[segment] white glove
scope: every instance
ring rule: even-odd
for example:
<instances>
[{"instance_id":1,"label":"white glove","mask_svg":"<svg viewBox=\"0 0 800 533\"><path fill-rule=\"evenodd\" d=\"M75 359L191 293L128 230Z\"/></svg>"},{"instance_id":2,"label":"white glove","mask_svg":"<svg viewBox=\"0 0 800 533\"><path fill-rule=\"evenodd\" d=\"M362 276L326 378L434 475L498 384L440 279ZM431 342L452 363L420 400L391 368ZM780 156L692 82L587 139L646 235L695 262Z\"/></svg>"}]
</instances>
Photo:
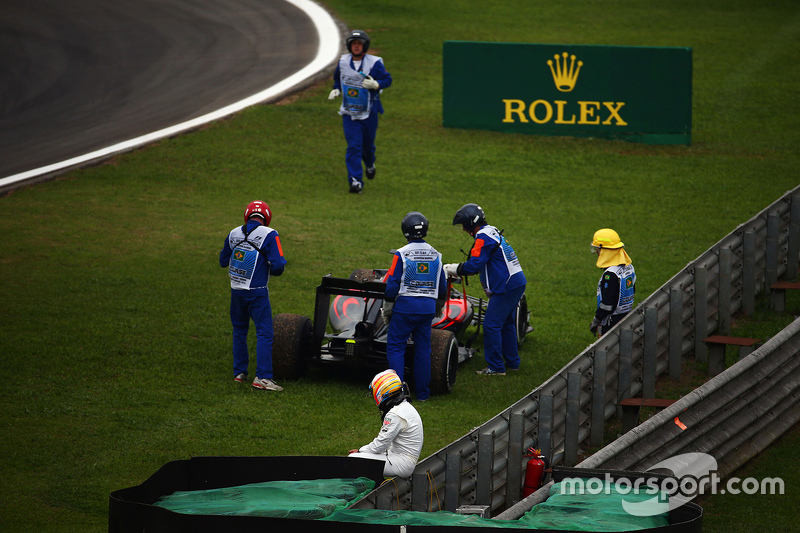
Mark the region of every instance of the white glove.
<instances>
[{"instance_id":1,"label":"white glove","mask_svg":"<svg viewBox=\"0 0 800 533\"><path fill-rule=\"evenodd\" d=\"M333 89L329 94L328 99L331 100L338 98L340 95L341 97L341 91L338 89Z\"/></svg>"},{"instance_id":2,"label":"white glove","mask_svg":"<svg viewBox=\"0 0 800 533\"><path fill-rule=\"evenodd\" d=\"M381 313L384 322L388 327L390 320L393 310L394 302L384 301L383 306L381 309Z\"/></svg>"},{"instance_id":3,"label":"white glove","mask_svg":"<svg viewBox=\"0 0 800 533\"><path fill-rule=\"evenodd\" d=\"M451 277L458 277L457 271L460 264L456 263L451 263L453 264L445 264L443 267L446 277L450 278Z\"/></svg>"},{"instance_id":4,"label":"white glove","mask_svg":"<svg viewBox=\"0 0 800 533\"><path fill-rule=\"evenodd\" d=\"M362 87L363 87L370 90L376 90L380 87L377 81L375 81L372 77L368 75L362 82Z\"/></svg>"}]
</instances>

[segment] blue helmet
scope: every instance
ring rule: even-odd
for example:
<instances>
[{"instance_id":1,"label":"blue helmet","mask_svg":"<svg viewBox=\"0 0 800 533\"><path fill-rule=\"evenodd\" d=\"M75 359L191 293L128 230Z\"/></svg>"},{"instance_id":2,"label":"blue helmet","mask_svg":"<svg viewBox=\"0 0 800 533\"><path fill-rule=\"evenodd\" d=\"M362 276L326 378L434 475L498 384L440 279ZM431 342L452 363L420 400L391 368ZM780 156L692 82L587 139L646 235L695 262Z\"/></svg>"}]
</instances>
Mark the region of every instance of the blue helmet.
<instances>
[{"instance_id":1,"label":"blue helmet","mask_svg":"<svg viewBox=\"0 0 800 533\"><path fill-rule=\"evenodd\" d=\"M369 48L370 44L370 39L367 33L361 30L352 30L346 39L346 47L348 51L352 53L351 45L354 40L359 40L363 42L363 53L366 54Z\"/></svg>"},{"instance_id":2,"label":"blue helmet","mask_svg":"<svg viewBox=\"0 0 800 533\"><path fill-rule=\"evenodd\" d=\"M461 207L457 212L453 220L453 225L461 224L464 230L470 232L478 225L482 225L486 223L486 219L484 211L479 205L472 203L468 203Z\"/></svg>"},{"instance_id":3,"label":"blue helmet","mask_svg":"<svg viewBox=\"0 0 800 533\"><path fill-rule=\"evenodd\" d=\"M425 216L421 213L416 211L412 211L405 215L401 223L401 229L404 235L408 239L421 239L427 235L428 227L429 223Z\"/></svg>"}]
</instances>

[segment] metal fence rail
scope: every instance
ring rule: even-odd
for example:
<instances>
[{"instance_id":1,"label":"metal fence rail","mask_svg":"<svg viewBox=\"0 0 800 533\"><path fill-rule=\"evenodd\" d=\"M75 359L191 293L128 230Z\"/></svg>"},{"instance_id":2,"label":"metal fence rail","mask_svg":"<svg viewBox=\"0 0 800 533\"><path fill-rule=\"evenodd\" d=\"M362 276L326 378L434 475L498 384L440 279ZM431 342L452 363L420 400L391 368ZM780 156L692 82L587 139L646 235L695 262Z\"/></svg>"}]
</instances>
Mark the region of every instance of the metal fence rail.
<instances>
[{"instance_id":1,"label":"metal fence rail","mask_svg":"<svg viewBox=\"0 0 800 533\"><path fill-rule=\"evenodd\" d=\"M664 460L689 452L705 453L716 458L718 475L723 479L760 452L800 420L800 318L741 361L685 396L580 463L579 468L610 470L644 471ZM549 485L499 514L498 519L516 519L548 497ZM705 475L704 464L687 465L687 473L699 480Z\"/></svg>"},{"instance_id":2,"label":"metal fence rail","mask_svg":"<svg viewBox=\"0 0 800 533\"><path fill-rule=\"evenodd\" d=\"M635 396L654 398L656 378L665 373L679 378L683 357L693 354L698 361L708 361L708 349L701 340L714 333L729 334L731 316L740 310L753 315L756 297L780 279L796 279L800 260L800 186L786 194L702 254L641 303L628 316L539 387L484 424L419 463L411 479L394 478L394 483L385 483L353 506L357 508L428 510L454 510L463 505L485 505L494 510L513 507L520 499L525 463L523 451L532 445L542 449L554 465L574 466L578 461L580 443L587 441L594 447L602 447L604 422L617 414L619 400Z\"/></svg>"},{"instance_id":3,"label":"metal fence rail","mask_svg":"<svg viewBox=\"0 0 800 533\"><path fill-rule=\"evenodd\" d=\"M621 470L644 470L667 458L690 451L711 454L719 461L721 477L729 474L771 442L800 419L800 340L800 318L746 358L684 397L582 463L582 467ZM755 444L753 438L775 423L779 422L780 431L770 430L765 433L766 441L758 438ZM684 430L674 422L676 417L690 430Z\"/></svg>"}]
</instances>

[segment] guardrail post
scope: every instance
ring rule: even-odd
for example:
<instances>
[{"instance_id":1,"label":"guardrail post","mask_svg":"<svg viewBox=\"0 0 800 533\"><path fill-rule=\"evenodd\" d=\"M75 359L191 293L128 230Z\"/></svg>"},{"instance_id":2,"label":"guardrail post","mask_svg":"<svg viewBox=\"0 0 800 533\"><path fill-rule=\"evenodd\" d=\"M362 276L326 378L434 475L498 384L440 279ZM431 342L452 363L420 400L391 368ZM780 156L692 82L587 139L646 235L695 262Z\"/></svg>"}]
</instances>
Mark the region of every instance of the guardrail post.
<instances>
[{"instance_id":1,"label":"guardrail post","mask_svg":"<svg viewBox=\"0 0 800 533\"><path fill-rule=\"evenodd\" d=\"M525 415L521 412L511 414L509 425L509 433L508 458L506 477L506 506L509 507L519 501L521 497L522 480L523 444Z\"/></svg>"},{"instance_id":2,"label":"guardrail post","mask_svg":"<svg viewBox=\"0 0 800 533\"><path fill-rule=\"evenodd\" d=\"M412 476L412 498L411 511L427 511L428 478L426 472L419 473L415 472Z\"/></svg>"},{"instance_id":3,"label":"guardrail post","mask_svg":"<svg viewBox=\"0 0 800 533\"><path fill-rule=\"evenodd\" d=\"M543 455L552 461L552 449L553 412L553 407L554 399L552 394L540 394L539 401L539 418L537 438L537 444Z\"/></svg>"},{"instance_id":4,"label":"guardrail post","mask_svg":"<svg viewBox=\"0 0 800 533\"><path fill-rule=\"evenodd\" d=\"M708 359L708 355L707 346L701 341L708 336L708 299L707 266L696 264L695 269L694 281L695 297L694 311L695 315L695 357L697 361L705 363Z\"/></svg>"},{"instance_id":5,"label":"guardrail post","mask_svg":"<svg viewBox=\"0 0 800 533\"><path fill-rule=\"evenodd\" d=\"M654 307L650 307L645 310L644 332L644 344L642 380L643 380L643 398L655 398L655 393L656 371L658 323L658 308Z\"/></svg>"},{"instance_id":6,"label":"guardrail post","mask_svg":"<svg viewBox=\"0 0 800 533\"><path fill-rule=\"evenodd\" d=\"M619 352L618 384L617 395L617 403L623 399L631 397L632 365L633 329L620 329ZM617 407L617 418L622 419L622 407Z\"/></svg>"},{"instance_id":7,"label":"guardrail post","mask_svg":"<svg viewBox=\"0 0 800 533\"><path fill-rule=\"evenodd\" d=\"M755 279L756 275L755 268L755 233L751 230L746 230L743 236L743 265L742 288L742 306L744 313L748 316L753 316L755 307Z\"/></svg>"},{"instance_id":8,"label":"guardrail post","mask_svg":"<svg viewBox=\"0 0 800 533\"><path fill-rule=\"evenodd\" d=\"M722 247L719 253L719 273L718 284L719 288L718 297L718 309L719 323L718 330L720 334L725 335L730 334L731 306L732 291L731 287L732 273L732 252L730 247Z\"/></svg>"},{"instance_id":9,"label":"guardrail post","mask_svg":"<svg viewBox=\"0 0 800 533\"><path fill-rule=\"evenodd\" d=\"M791 197L788 244L786 276L787 280L795 280L798 275L798 269L800 261L800 196L796 195Z\"/></svg>"},{"instance_id":10,"label":"guardrail post","mask_svg":"<svg viewBox=\"0 0 800 533\"><path fill-rule=\"evenodd\" d=\"M766 250L765 262L766 268L766 282L765 291L770 291L770 286L778 281L778 241L780 222L777 212L768 214L767 227Z\"/></svg>"},{"instance_id":11,"label":"guardrail post","mask_svg":"<svg viewBox=\"0 0 800 533\"><path fill-rule=\"evenodd\" d=\"M446 454L445 489L445 510L452 512L456 511L460 504L461 467L462 457L460 453L451 452Z\"/></svg>"},{"instance_id":12,"label":"guardrail post","mask_svg":"<svg viewBox=\"0 0 800 533\"><path fill-rule=\"evenodd\" d=\"M573 466L577 464L579 427L581 380L581 374L576 372L568 373L567 404L564 451L564 462L566 466Z\"/></svg>"},{"instance_id":13,"label":"guardrail post","mask_svg":"<svg viewBox=\"0 0 800 533\"><path fill-rule=\"evenodd\" d=\"M377 509L382 510L393 510L393 504L396 500L396 489L393 485L389 490L379 490L377 494L376 501L376 505Z\"/></svg>"},{"instance_id":14,"label":"guardrail post","mask_svg":"<svg viewBox=\"0 0 800 533\"><path fill-rule=\"evenodd\" d=\"M593 370L592 401L591 415L590 442L591 446L596 447L602 447L603 443L605 416L606 390L607 364L607 348L596 348L594 357Z\"/></svg>"},{"instance_id":15,"label":"guardrail post","mask_svg":"<svg viewBox=\"0 0 800 533\"><path fill-rule=\"evenodd\" d=\"M489 432L479 434L478 447L478 457L476 487L476 505L491 505L492 480L494 437L493 433Z\"/></svg>"},{"instance_id":16,"label":"guardrail post","mask_svg":"<svg viewBox=\"0 0 800 533\"><path fill-rule=\"evenodd\" d=\"M670 288L669 327L669 374L671 378L679 380L681 375L682 355L683 329L682 312L683 314L683 288L680 286Z\"/></svg>"}]
</instances>

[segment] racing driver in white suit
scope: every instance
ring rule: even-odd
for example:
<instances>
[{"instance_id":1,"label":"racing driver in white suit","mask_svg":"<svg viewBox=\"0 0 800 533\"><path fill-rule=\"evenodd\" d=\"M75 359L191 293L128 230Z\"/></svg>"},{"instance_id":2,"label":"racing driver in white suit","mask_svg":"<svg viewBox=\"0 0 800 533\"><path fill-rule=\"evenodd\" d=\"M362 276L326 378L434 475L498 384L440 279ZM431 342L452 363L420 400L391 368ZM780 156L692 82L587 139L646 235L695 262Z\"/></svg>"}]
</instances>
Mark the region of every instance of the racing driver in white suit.
<instances>
[{"instance_id":1,"label":"racing driver in white suit","mask_svg":"<svg viewBox=\"0 0 800 533\"><path fill-rule=\"evenodd\" d=\"M382 426L376 438L370 443L355 450L350 450L350 457L359 457L384 461L384 477L411 477L418 460L423 446L423 424L418 412L411 404L404 389L404 385L394 370L387 370L376 375L369 386L381 414Z\"/></svg>"}]
</instances>

